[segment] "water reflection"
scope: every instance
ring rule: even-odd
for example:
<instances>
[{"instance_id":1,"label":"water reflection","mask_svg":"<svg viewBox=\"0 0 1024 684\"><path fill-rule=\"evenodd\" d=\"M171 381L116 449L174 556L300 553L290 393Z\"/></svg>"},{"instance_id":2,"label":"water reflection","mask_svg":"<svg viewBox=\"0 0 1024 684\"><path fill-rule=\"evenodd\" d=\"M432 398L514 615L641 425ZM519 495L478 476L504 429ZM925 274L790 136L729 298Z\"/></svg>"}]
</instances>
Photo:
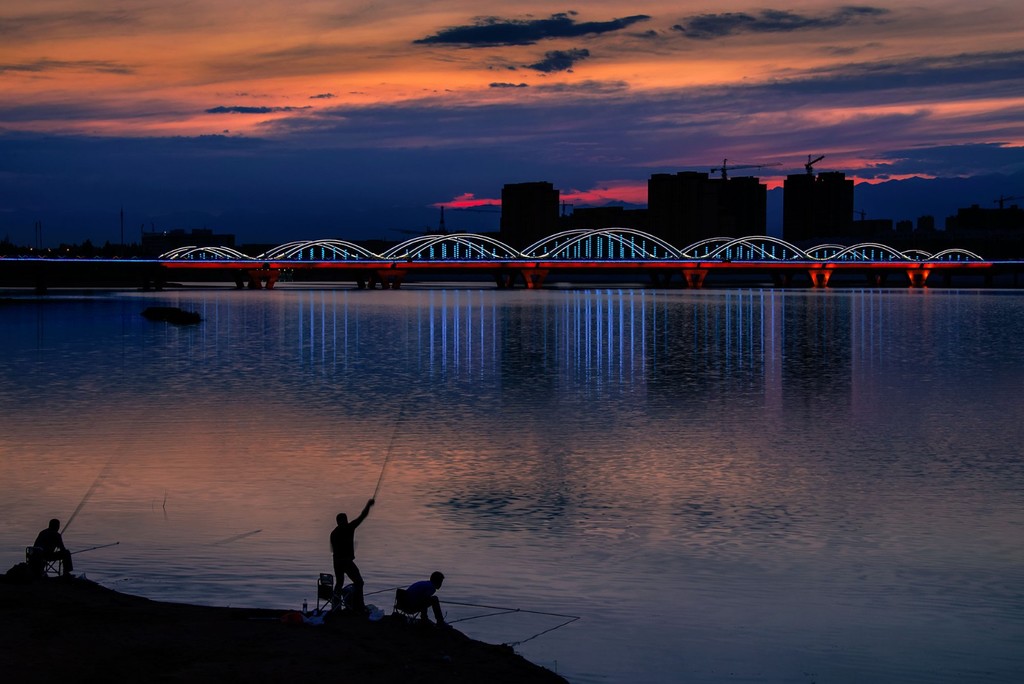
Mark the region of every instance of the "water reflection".
<instances>
[{"instance_id":1,"label":"water reflection","mask_svg":"<svg viewBox=\"0 0 1024 684\"><path fill-rule=\"evenodd\" d=\"M76 566L101 581L151 597L239 605L299 606L330 563L327 539L338 511L356 511L380 483L380 499L356 539L368 596L442 568L452 599L581 614L584 620L523 646L525 655L568 674L573 681L720 681L723 670L763 681L792 680L807 671L830 681L970 681L979 670L1007 682L1020 673L1022 552L1018 541L1024 513L1020 384L1024 374L1024 297L1009 293L879 291L658 291L284 290L269 292L187 291L163 295L115 294L3 304L0 313L6 341L0 364L0 410L7 419L0 441L0 536L6 568L49 516L66 517L92 489L68 535L75 547L120 540L115 554L83 556ZM200 310L203 325L179 328L142 319L138 312L152 303ZM471 635L511 642L537 631L524 623L466 622Z\"/></svg>"}]
</instances>

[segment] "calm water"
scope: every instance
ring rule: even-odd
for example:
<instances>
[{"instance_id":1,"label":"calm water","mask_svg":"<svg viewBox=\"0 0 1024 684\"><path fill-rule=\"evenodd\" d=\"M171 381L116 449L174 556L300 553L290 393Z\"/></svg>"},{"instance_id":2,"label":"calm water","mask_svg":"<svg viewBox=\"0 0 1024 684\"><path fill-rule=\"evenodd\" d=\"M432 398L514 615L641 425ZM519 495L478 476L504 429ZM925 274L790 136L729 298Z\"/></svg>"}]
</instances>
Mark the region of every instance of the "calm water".
<instances>
[{"instance_id":1,"label":"calm water","mask_svg":"<svg viewBox=\"0 0 1024 684\"><path fill-rule=\"evenodd\" d=\"M576 682L1024 682L1024 293L991 291L676 291L310 290L286 287L275 291L192 290L183 292L64 295L0 304L0 562L10 568L51 515L70 522L65 537L72 549L118 541L119 546L76 555L76 570L112 588L154 598L222 605L292 608L314 601L317 574L331 570L327 539L338 511L355 514L379 485L378 505L357 533L357 560L367 581L368 601L390 610L393 588L444 570L442 599L579 616L583 619L530 640L564 620L525 612L457 622L470 636L505 644ZM138 313L152 303L200 310L204 324L181 328L145 320ZM495 612L448 604L449 621Z\"/></svg>"}]
</instances>

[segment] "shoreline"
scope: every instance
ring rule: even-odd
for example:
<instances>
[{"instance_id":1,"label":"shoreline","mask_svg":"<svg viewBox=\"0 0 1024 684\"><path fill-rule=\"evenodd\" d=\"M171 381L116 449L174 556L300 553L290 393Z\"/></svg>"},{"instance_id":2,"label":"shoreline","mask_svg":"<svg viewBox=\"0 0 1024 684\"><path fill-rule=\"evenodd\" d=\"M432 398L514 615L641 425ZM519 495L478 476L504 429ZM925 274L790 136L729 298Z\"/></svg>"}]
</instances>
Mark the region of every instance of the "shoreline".
<instances>
[{"instance_id":1,"label":"shoreline","mask_svg":"<svg viewBox=\"0 0 1024 684\"><path fill-rule=\"evenodd\" d=\"M45 579L23 584L0 580L0 656L5 676L15 679L138 681L185 682L207 681L269 682L336 679L372 684L397 681L427 684L486 681L490 684L565 684L567 680L515 653L511 647L477 642L455 629L408 623L389 614L377 622L343 614L319 627L295 622L296 611L218 607L161 602L108 589L86 579Z\"/></svg>"}]
</instances>

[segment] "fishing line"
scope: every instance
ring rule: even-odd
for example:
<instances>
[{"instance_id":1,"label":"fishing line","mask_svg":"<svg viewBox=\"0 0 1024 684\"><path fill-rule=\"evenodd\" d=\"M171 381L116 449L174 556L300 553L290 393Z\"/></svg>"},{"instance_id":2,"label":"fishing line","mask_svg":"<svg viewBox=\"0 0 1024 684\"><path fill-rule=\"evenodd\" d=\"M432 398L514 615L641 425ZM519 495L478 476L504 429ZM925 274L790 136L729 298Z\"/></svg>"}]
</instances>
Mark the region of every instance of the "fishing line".
<instances>
[{"instance_id":1,"label":"fishing line","mask_svg":"<svg viewBox=\"0 0 1024 684\"><path fill-rule=\"evenodd\" d=\"M519 641L506 643L510 646L517 646L583 618L577 616L525 609L503 607L446 600L446 604L483 608L499 611L499 612L482 615L472 616L451 621L448 624L480 618L515 613L522 613L556 617L567 618L564 622Z\"/></svg>"},{"instance_id":2,"label":"fishing line","mask_svg":"<svg viewBox=\"0 0 1024 684\"><path fill-rule=\"evenodd\" d=\"M550 632L567 625L582 618L574 617L556 626L533 635L525 639L515 642L511 642L505 645L514 647L520 645L549 632Z\"/></svg>"},{"instance_id":3,"label":"fishing line","mask_svg":"<svg viewBox=\"0 0 1024 684\"><path fill-rule=\"evenodd\" d=\"M262 530L260 529L251 531L232 536L218 541L212 542L212 545L222 545L226 544L243 539L250 536L260 533Z\"/></svg>"},{"instance_id":4,"label":"fishing line","mask_svg":"<svg viewBox=\"0 0 1024 684\"><path fill-rule=\"evenodd\" d=\"M95 550L109 547L119 545L119 542L113 542L115 543L110 543L91 547L74 551L70 553L73 555L80 553Z\"/></svg>"},{"instance_id":5,"label":"fishing line","mask_svg":"<svg viewBox=\"0 0 1024 684\"><path fill-rule=\"evenodd\" d=\"M112 456L104 467L97 476L64 526L60 533L63 534L67 529L106 476L107 473L116 457Z\"/></svg>"},{"instance_id":6,"label":"fishing line","mask_svg":"<svg viewBox=\"0 0 1024 684\"><path fill-rule=\"evenodd\" d=\"M509 612L516 612L566 618L581 619L581 616L575 616L571 615L525 609L504 607L482 604L467 603L449 600L443 601L448 604L484 608Z\"/></svg>"},{"instance_id":7,"label":"fishing line","mask_svg":"<svg viewBox=\"0 0 1024 684\"><path fill-rule=\"evenodd\" d=\"M454 620L448 621L448 624L452 624L481 618L491 617L514 613L521 612L517 609L509 609L505 610L502 610L498 612L489 613L461 618Z\"/></svg>"},{"instance_id":8,"label":"fishing line","mask_svg":"<svg viewBox=\"0 0 1024 684\"><path fill-rule=\"evenodd\" d=\"M402 403L393 431L390 441L382 467L380 475L372 498L375 500L377 497L383 481L386 469L391 457L400 426L402 422L407 401Z\"/></svg>"},{"instance_id":9,"label":"fishing line","mask_svg":"<svg viewBox=\"0 0 1024 684\"><path fill-rule=\"evenodd\" d=\"M465 606L466 607L485 608L496 612L472 616L446 621L449 625L465 621L508 614L521 613L563 618L567 618L564 622L544 630L522 640L513 642L507 642L506 645L514 647L570 624L583 618L579 616L516 608L502 607L464 602L445 600L445 604ZM386 592L394 591L402 587L390 587L383 589L366 593L365 597Z\"/></svg>"}]
</instances>

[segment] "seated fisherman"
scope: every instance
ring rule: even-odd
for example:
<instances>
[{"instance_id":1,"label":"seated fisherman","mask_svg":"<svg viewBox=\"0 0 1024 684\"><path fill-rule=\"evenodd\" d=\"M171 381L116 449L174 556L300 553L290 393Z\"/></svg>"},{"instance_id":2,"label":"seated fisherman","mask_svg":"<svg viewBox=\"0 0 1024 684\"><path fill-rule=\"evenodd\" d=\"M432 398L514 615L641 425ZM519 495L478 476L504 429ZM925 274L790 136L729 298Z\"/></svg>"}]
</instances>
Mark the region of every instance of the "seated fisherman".
<instances>
[{"instance_id":1,"label":"seated fisherman","mask_svg":"<svg viewBox=\"0 0 1024 684\"><path fill-rule=\"evenodd\" d=\"M64 545L60 531L60 521L56 519L51 519L48 527L40 532L33 545L36 550L34 554L33 569L34 574L43 575L45 561L58 560L62 561L64 577L69 577L73 568L71 553Z\"/></svg>"},{"instance_id":2,"label":"seated fisherman","mask_svg":"<svg viewBox=\"0 0 1024 684\"><path fill-rule=\"evenodd\" d=\"M420 611L423 620L428 622L427 609L432 608L437 626L444 626L445 622L440 607L439 600L435 594L441 587L445 577L440 571L436 571L431 574L429 579L416 582L409 586L406 591L406 601L411 612Z\"/></svg>"}]
</instances>

